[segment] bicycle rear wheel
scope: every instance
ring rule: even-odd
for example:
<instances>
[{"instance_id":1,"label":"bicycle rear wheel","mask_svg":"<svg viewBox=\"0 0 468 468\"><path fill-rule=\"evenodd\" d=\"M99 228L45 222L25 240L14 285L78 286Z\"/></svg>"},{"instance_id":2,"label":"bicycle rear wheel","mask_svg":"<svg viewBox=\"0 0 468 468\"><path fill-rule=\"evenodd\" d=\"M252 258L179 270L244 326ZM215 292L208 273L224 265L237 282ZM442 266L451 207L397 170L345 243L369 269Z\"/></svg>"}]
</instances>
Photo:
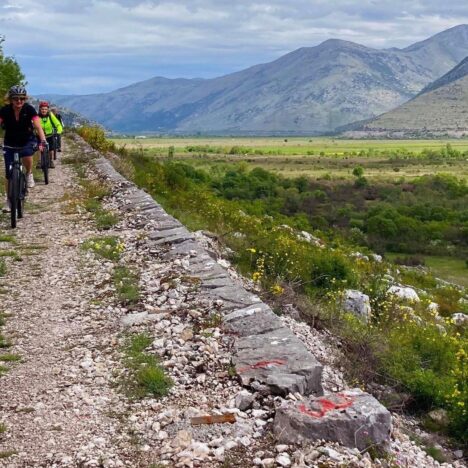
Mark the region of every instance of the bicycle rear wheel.
<instances>
[{"instance_id":1,"label":"bicycle rear wheel","mask_svg":"<svg viewBox=\"0 0 468 468\"><path fill-rule=\"evenodd\" d=\"M46 147L41 153L41 166L44 176L44 183L47 185L49 183L49 179L48 175L49 171L49 159L50 155L48 150Z\"/></svg>"},{"instance_id":2,"label":"bicycle rear wheel","mask_svg":"<svg viewBox=\"0 0 468 468\"><path fill-rule=\"evenodd\" d=\"M21 170L20 175L19 194L17 208L17 215L18 219L22 218L24 213L24 209L25 199L27 191L26 176Z\"/></svg>"},{"instance_id":3,"label":"bicycle rear wheel","mask_svg":"<svg viewBox=\"0 0 468 468\"><path fill-rule=\"evenodd\" d=\"M9 181L9 193L8 195L10 203L10 211L11 227L16 229L17 221L17 214L19 198L19 183L20 185L19 177L20 177L18 168L14 167L13 168L11 173L11 177Z\"/></svg>"}]
</instances>

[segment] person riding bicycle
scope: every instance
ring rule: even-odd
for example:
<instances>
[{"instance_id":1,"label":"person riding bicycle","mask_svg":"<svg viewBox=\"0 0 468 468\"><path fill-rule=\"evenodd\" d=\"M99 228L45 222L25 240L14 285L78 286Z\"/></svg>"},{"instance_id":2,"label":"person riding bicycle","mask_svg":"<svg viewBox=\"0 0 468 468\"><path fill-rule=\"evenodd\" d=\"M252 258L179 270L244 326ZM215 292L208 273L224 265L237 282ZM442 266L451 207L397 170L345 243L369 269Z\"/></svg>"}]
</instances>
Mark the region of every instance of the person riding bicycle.
<instances>
[{"instance_id":1,"label":"person riding bicycle","mask_svg":"<svg viewBox=\"0 0 468 468\"><path fill-rule=\"evenodd\" d=\"M34 131L35 130L40 140L39 148L44 148L47 144L45 134L41 126L39 117L34 107L26 102L28 98L26 88L21 85L14 85L9 90L5 98L8 102L8 104L0 108L0 124L5 131L3 152L4 154L6 182L5 185L7 195L10 176L9 169L13 162L14 154L17 150L11 148L20 148L19 155L26 170L27 185L29 189L35 186L32 172L33 156L37 148L37 140ZM9 201L7 196L5 211L9 211Z\"/></svg>"},{"instance_id":2,"label":"person riding bicycle","mask_svg":"<svg viewBox=\"0 0 468 468\"><path fill-rule=\"evenodd\" d=\"M41 101L39 104L39 112L40 122L45 134L49 147L51 151L57 150L57 141L55 137L54 139L54 134L59 135L62 133L63 129L62 125L53 113L49 111L49 103L46 101ZM51 157L49 167L54 168L55 166L52 158Z\"/></svg>"},{"instance_id":3,"label":"person riding bicycle","mask_svg":"<svg viewBox=\"0 0 468 468\"><path fill-rule=\"evenodd\" d=\"M52 106L50 109L53 114L54 114L61 124L62 126L63 131L65 128L64 122L59 110L56 106ZM61 134L57 134L57 152L62 152L61 145Z\"/></svg>"}]
</instances>

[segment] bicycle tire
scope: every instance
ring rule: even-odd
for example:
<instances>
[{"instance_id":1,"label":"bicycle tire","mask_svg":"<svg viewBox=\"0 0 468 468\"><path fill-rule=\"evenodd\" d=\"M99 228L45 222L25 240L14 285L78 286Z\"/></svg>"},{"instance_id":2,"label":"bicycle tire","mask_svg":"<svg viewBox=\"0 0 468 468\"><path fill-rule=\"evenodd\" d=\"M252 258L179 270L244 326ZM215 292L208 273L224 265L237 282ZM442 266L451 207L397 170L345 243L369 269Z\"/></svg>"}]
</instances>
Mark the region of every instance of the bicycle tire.
<instances>
[{"instance_id":1,"label":"bicycle tire","mask_svg":"<svg viewBox=\"0 0 468 468\"><path fill-rule=\"evenodd\" d=\"M9 181L9 190L10 212L11 228L16 228L17 224L17 214L19 198L19 171L17 167L13 167L10 180Z\"/></svg>"},{"instance_id":2,"label":"bicycle tire","mask_svg":"<svg viewBox=\"0 0 468 468\"><path fill-rule=\"evenodd\" d=\"M17 218L19 219L23 217L24 211L25 198L27 190L26 181L26 177L24 173L20 172L19 196L18 198L17 209Z\"/></svg>"},{"instance_id":3,"label":"bicycle tire","mask_svg":"<svg viewBox=\"0 0 468 468\"><path fill-rule=\"evenodd\" d=\"M44 178L44 183L47 185L49 183L49 179L48 175L49 171L49 152L47 148L45 148L41 153L41 167L43 172Z\"/></svg>"}]
</instances>

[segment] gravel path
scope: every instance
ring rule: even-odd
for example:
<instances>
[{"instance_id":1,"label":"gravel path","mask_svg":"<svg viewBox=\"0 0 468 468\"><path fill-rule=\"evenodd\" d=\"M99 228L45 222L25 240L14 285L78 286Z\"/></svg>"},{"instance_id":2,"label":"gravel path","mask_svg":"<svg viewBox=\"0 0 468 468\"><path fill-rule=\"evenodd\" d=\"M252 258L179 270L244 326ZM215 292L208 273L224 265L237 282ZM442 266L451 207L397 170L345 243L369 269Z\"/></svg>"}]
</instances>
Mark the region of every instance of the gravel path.
<instances>
[{"instance_id":1,"label":"gravel path","mask_svg":"<svg viewBox=\"0 0 468 468\"><path fill-rule=\"evenodd\" d=\"M87 235L87 226L78 218L62 214L64 193L71 189L71 167L58 163L56 169L51 171L51 182L47 187L39 181L29 195L25 218L21 220L15 233L18 245L13 247L20 252L22 261L8 261L7 276L0 281L9 292L1 297L1 309L8 315L3 333L14 343L8 352L20 356L21 361L13 365L0 381L0 419L6 430L0 436L0 452L5 456L11 451L17 454L0 460L0 467L72 466L86 460L88 466L95 466L107 460L107 466L120 466L129 458L136 459L126 437L121 434L118 419L109 416L119 409L119 397L110 383L109 371L115 366L112 356L113 340L116 331L106 317L94 317L88 313L90 301L94 296L93 272L84 267L79 251L78 241ZM100 366L91 373L86 365L89 356Z\"/></svg>"}]
</instances>

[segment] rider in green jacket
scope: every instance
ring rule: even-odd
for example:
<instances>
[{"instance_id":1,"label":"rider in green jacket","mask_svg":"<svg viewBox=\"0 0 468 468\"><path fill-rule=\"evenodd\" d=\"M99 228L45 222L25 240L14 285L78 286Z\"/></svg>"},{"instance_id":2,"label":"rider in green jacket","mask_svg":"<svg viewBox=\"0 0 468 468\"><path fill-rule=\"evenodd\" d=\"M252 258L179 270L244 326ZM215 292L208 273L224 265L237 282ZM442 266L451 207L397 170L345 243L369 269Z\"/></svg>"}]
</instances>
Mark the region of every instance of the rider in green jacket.
<instances>
[{"instance_id":1,"label":"rider in green jacket","mask_svg":"<svg viewBox=\"0 0 468 468\"><path fill-rule=\"evenodd\" d=\"M39 104L39 114L41 125L44 131L47 141L49 145L49 150L54 153L54 158L50 160L50 167L55 167L53 159L56 159L56 155L57 145L56 147L57 140L54 136L54 134L60 135L63 131L63 127L59 120L53 113L49 111L49 103L46 101L41 101Z\"/></svg>"}]
</instances>

